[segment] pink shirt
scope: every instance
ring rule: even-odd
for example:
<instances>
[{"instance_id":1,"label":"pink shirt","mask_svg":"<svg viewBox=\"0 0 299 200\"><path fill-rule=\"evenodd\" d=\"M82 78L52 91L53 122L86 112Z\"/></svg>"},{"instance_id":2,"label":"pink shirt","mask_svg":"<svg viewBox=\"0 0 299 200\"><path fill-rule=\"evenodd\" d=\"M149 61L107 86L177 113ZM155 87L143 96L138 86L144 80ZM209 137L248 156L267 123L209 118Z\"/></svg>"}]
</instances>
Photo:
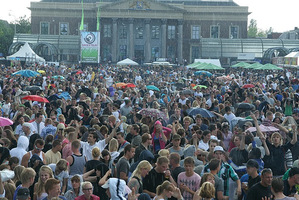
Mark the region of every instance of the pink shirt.
<instances>
[{"instance_id":1,"label":"pink shirt","mask_svg":"<svg viewBox=\"0 0 299 200\"><path fill-rule=\"evenodd\" d=\"M188 188L195 192L199 189L201 178L197 173L194 173L192 176L188 177L186 176L186 172L181 172L178 176L177 182L179 187L182 184L186 185ZM184 200L193 200L193 195L191 193L184 191L182 194Z\"/></svg>"},{"instance_id":2,"label":"pink shirt","mask_svg":"<svg viewBox=\"0 0 299 200\"><path fill-rule=\"evenodd\" d=\"M75 198L75 200L87 200L84 195L82 195L80 196ZM90 200L99 200L101 199L97 196L92 194Z\"/></svg>"}]
</instances>

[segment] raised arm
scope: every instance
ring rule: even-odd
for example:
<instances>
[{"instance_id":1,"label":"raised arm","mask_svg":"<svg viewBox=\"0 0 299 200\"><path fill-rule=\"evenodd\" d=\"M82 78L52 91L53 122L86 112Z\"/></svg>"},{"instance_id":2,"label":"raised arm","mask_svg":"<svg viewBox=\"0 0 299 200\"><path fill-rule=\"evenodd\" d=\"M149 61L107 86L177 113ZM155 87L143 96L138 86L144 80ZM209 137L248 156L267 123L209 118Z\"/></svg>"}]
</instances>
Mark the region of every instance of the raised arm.
<instances>
[{"instance_id":1,"label":"raised arm","mask_svg":"<svg viewBox=\"0 0 299 200\"><path fill-rule=\"evenodd\" d=\"M292 124L292 126L293 134L292 139L290 143L294 145L297 141L297 136L298 132L297 127L295 124Z\"/></svg>"},{"instance_id":2,"label":"raised arm","mask_svg":"<svg viewBox=\"0 0 299 200\"><path fill-rule=\"evenodd\" d=\"M265 137L263 133L262 133L257 120L256 116L252 113L251 112L250 117L253 119L254 123L254 124L256 128L257 135L260 139L261 138Z\"/></svg>"},{"instance_id":3,"label":"raised arm","mask_svg":"<svg viewBox=\"0 0 299 200\"><path fill-rule=\"evenodd\" d=\"M116 136L117 129L118 129L122 122L123 121L121 121L117 122L117 123L110 134L108 136L105 140L105 143L108 144L111 139L115 136Z\"/></svg>"}]
</instances>

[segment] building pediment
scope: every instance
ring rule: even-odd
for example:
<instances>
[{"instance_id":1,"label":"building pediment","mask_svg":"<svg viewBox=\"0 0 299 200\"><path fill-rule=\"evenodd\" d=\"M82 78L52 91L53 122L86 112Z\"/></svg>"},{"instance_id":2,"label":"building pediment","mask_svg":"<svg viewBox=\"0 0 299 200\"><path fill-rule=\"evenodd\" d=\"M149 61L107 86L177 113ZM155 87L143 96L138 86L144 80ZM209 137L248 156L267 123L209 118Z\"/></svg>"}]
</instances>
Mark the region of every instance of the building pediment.
<instances>
[{"instance_id":1,"label":"building pediment","mask_svg":"<svg viewBox=\"0 0 299 200\"><path fill-rule=\"evenodd\" d=\"M116 2L106 5L102 6L101 9L103 11L108 12L108 10L114 11L118 10L120 12L126 11L124 12L133 11L150 11L152 10L156 12L162 11L160 12L185 12L185 10L168 4L163 3L150 0L123 0L125 1L120 1Z\"/></svg>"}]
</instances>

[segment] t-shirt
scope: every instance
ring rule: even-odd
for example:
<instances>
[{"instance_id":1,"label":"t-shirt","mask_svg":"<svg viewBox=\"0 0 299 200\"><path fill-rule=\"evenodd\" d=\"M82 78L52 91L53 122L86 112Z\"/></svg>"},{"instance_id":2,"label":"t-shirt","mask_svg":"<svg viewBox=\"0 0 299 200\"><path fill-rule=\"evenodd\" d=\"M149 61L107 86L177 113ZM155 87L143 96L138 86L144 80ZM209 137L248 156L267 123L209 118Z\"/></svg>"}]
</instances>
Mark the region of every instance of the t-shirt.
<instances>
[{"instance_id":1,"label":"t-shirt","mask_svg":"<svg viewBox=\"0 0 299 200\"><path fill-rule=\"evenodd\" d=\"M253 178L250 176L249 175L248 182L248 188L249 190L252 186L261 181L261 180L260 176L258 176L254 178Z\"/></svg>"},{"instance_id":2,"label":"t-shirt","mask_svg":"<svg viewBox=\"0 0 299 200\"><path fill-rule=\"evenodd\" d=\"M241 150L237 147L236 147L232 149L229 155L229 158L230 156L232 160L237 166L241 166L248 161L248 151L245 149Z\"/></svg>"},{"instance_id":3,"label":"t-shirt","mask_svg":"<svg viewBox=\"0 0 299 200\"><path fill-rule=\"evenodd\" d=\"M49 164L53 163L56 164L61 158L61 153L59 151L56 153L53 152L52 149L50 150L45 153L46 163Z\"/></svg>"},{"instance_id":4,"label":"t-shirt","mask_svg":"<svg viewBox=\"0 0 299 200\"><path fill-rule=\"evenodd\" d=\"M271 192L271 186L267 187L264 187L260 182L251 187L248 191L246 200L260 200L265 197L271 197L272 193Z\"/></svg>"},{"instance_id":5,"label":"t-shirt","mask_svg":"<svg viewBox=\"0 0 299 200\"><path fill-rule=\"evenodd\" d=\"M179 166L180 167L176 167L171 173L171 175L176 183L177 183L177 180L178 176L180 173L185 171L185 169L183 167Z\"/></svg>"},{"instance_id":6,"label":"t-shirt","mask_svg":"<svg viewBox=\"0 0 299 200\"><path fill-rule=\"evenodd\" d=\"M143 180L143 188L144 190L148 190L150 192L156 193L156 190L157 186L162 184L165 180L169 180L170 179L166 178L164 173L158 173L154 168L149 172L148 176L147 174Z\"/></svg>"},{"instance_id":7,"label":"t-shirt","mask_svg":"<svg viewBox=\"0 0 299 200\"><path fill-rule=\"evenodd\" d=\"M184 184L185 185L190 189L195 192L199 189L200 181L201 181L201 177L196 173L195 173L191 176L190 177L186 176L186 172L181 172L178 177L177 184L178 182L178 185ZM193 199L193 195L190 193L186 191L183 191L182 195L184 199L185 200L191 200Z\"/></svg>"},{"instance_id":8,"label":"t-shirt","mask_svg":"<svg viewBox=\"0 0 299 200\"><path fill-rule=\"evenodd\" d=\"M120 172L121 172L125 173L128 177L129 173L130 165L128 160L124 157L123 157L121 158L120 158L116 165L117 178L120 178Z\"/></svg>"},{"instance_id":9,"label":"t-shirt","mask_svg":"<svg viewBox=\"0 0 299 200\"><path fill-rule=\"evenodd\" d=\"M82 142L81 140L80 144L81 143L82 150L83 148L83 153L82 153L85 157L86 155L87 160L91 160L92 158L92 150L94 147L98 147L100 150L101 153L104 149L106 145L106 143L105 139L103 140L101 140L97 142L93 145L91 145L87 142Z\"/></svg>"},{"instance_id":10,"label":"t-shirt","mask_svg":"<svg viewBox=\"0 0 299 200\"><path fill-rule=\"evenodd\" d=\"M223 192L224 190L223 180L216 175L214 175L215 181L215 200L217 200L217 192L219 191Z\"/></svg>"},{"instance_id":11,"label":"t-shirt","mask_svg":"<svg viewBox=\"0 0 299 200\"><path fill-rule=\"evenodd\" d=\"M182 147L178 150L176 150L172 147L171 147L167 150L169 150L169 153L174 153L172 152L177 153L182 157L184 154L183 155L184 148Z\"/></svg>"}]
</instances>

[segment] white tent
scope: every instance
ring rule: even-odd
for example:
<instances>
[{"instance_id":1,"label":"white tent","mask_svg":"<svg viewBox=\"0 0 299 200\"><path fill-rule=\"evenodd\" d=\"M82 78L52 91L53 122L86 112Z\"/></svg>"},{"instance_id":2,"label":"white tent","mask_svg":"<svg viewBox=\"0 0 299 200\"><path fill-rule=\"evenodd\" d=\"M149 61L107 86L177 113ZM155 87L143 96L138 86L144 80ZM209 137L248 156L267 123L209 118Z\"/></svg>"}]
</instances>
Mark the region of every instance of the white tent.
<instances>
[{"instance_id":1,"label":"white tent","mask_svg":"<svg viewBox=\"0 0 299 200\"><path fill-rule=\"evenodd\" d=\"M127 65L126 66L132 65L136 65L134 66L139 65L138 63L128 58L127 58L121 61L117 62L117 65L123 66Z\"/></svg>"},{"instance_id":2,"label":"white tent","mask_svg":"<svg viewBox=\"0 0 299 200\"><path fill-rule=\"evenodd\" d=\"M284 57L299 57L299 52L292 52L287 55Z\"/></svg>"},{"instance_id":3,"label":"white tent","mask_svg":"<svg viewBox=\"0 0 299 200\"><path fill-rule=\"evenodd\" d=\"M27 41L17 52L12 55L8 56L7 57L8 60L20 60L30 62L45 62L45 59L39 56L33 51Z\"/></svg>"}]
</instances>

